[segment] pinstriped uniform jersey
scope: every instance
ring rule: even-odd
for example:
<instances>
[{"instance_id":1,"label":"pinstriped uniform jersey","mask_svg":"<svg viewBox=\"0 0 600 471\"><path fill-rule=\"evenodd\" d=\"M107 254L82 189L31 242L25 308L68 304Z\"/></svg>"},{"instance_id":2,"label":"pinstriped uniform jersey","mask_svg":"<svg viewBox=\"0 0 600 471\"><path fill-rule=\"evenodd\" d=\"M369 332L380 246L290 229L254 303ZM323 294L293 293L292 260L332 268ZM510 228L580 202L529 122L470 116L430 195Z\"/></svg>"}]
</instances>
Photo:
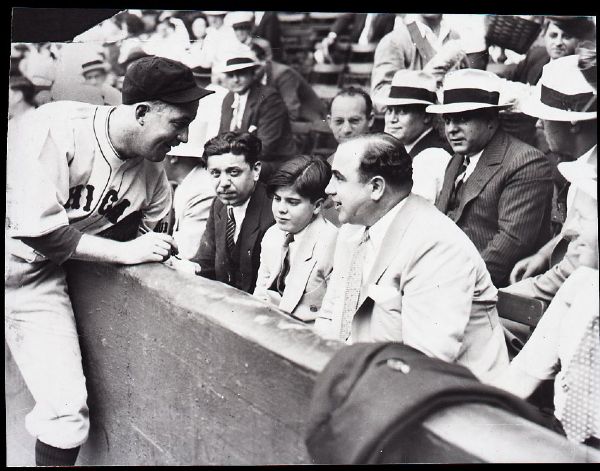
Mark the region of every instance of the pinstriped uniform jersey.
<instances>
[{"instance_id":1,"label":"pinstriped uniform jersey","mask_svg":"<svg viewBox=\"0 0 600 471\"><path fill-rule=\"evenodd\" d=\"M7 160L7 236L40 237L68 224L85 233L98 234L112 227L135 212L140 212L142 224L152 227L169 212L171 205L171 189L162 163L150 162L142 157L128 160L120 159L108 136L108 120L114 107L93 105L76 102L62 101L44 105L34 112L26 127L9 133ZM10 252L29 261L43 260L45 257L20 241L10 238Z\"/></svg>"}]
</instances>

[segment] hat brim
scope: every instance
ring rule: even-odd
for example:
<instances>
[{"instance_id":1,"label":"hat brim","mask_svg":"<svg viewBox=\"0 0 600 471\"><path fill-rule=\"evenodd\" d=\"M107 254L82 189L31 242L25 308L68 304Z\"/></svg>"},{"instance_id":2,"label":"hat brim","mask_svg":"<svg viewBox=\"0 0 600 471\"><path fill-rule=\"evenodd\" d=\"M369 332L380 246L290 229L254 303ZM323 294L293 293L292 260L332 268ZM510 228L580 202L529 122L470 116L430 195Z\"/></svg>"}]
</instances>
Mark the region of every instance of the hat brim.
<instances>
[{"instance_id":1,"label":"hat brim","mask_svg":"<svg viewBox=\"0 0 600 471\"><path fill-rule=\"evenodd\" d=\"M571 162L562 162L557 165L557 168L567 181L569 181L574 188L580 189L585 193L597 200L597 181L590 177L595 173L594 166L576 161Z\"/></svg>"},{"instance_id":2,"label":"hat brim","mask_svg":"<svg viewBox=\"0 0 600 471\"><path fill-rule=\"evenodd\" d=\"M243 64L237 64L221 67L220 72L224 73L231 72L239 70L254 68L258 67L261 65L258 63L247 63Z\"/></svg>"},{"instance_id":3,"label":"hat brim","mask_svg":"<svg viewBox=\"0 0 600 471\"><path fill-rule=\"evenodd\" d=\"M209 90L199 87L194 87L172 94L163 96L159 98L159 100L168 103L173 104L177 104L186 103L201 99L215 92L211 90Z\"/></svg>"},{"instance_id":4,"label":"hat brim","mask_svg":"<svg viewBox=\"0 0 600 471\"><path fill-rule=\"evenodd\" d=\"M447 114L458 113L480 109L492 109L490 108L503 109L509 108L513 105L508 104L502 105L497 105L481 103L471 102L466 102L462 103L455 103L447 104L431 105L426 108L426 113L439 114Z\"/></svg>"},{"instance_id":5,"label":"hat brim","mask_svg":"<svg viewBox=\"0 0 600 471\"><path fill-rule=\"evenodd\" d=\"M382 101L382 105L386 105L390 106L397 105L407 105L414 104L431 105L435 104L430 101L416 99L402 98L387 98Z\"/></svg>"},{"instance_id":6,"label":"hat brim","mask_svg":"<svg viewBox=\"0 0 600 471\"><path fill-rule=\"evenodd\" d=\"M533 96L532 98L523 102L519 107L521 112L528 115L542 120L568 122L571 121L583 121L597 119L597 112L578 112L563 110L551 107L543 103Z\"/></svg>"},{"instance_id":7,"label":"hat brim","mask_svg":"<svg viewBox=\"0 0 600 471\"><path fill-rule=\"evenodd\" d=\"M82 74L85 74L91 71L100 70L106 73L107 73L109 68L108 67L106 64L102 64L98 65L82 68Z\"/></svg>"}]
</instances>

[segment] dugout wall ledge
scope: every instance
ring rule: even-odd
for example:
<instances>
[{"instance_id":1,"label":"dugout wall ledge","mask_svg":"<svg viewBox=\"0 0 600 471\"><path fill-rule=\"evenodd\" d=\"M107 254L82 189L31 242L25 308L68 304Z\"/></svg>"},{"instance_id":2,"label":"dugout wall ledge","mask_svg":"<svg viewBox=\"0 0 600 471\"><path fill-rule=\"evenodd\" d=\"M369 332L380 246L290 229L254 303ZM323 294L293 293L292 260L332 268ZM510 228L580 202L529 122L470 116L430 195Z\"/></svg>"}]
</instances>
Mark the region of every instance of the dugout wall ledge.
<instances>
[{"instance_id":1,"label":"dugout wall ledge","mask_svg":"<svg viewBox=\"0 0 600 471\"><path fill-rule=\"evenodd\" d=\"M222 284L177 272L163 265L151 264L125 268L82 262L68 262L69 287L77 319L88 386L92 425L89 440L82 448L77 465L242 465L311 463L304 445L305 427L314 379L341 344L322 340L308 328L246 294ZM473 404L448 409L430 417L412 438L410 461L417 462L553 462L600 461L600 455L586 447L572 446L567 440L519 418L487 406ZM34 465L33 440L24 429L24 416L34 404L5 345L6 444L8 465Z\"/></svg>"}]
</instances>

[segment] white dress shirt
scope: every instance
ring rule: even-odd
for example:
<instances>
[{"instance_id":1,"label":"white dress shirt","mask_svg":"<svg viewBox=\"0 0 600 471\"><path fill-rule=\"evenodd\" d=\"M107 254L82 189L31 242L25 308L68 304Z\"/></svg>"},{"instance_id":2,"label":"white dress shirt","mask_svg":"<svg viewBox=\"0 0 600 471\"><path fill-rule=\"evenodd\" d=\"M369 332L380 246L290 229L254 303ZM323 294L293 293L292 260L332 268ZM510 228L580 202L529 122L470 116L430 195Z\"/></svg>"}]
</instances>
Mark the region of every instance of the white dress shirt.
<instances>
[{"instance_id":1,"label":"white dress shirt","mask_svg":"<svg viewBox=\"0 0 600 471\"><path fill-rule=\"evenodd\" d=\"M463 181L464 183L468 179L473 172L483 152L483 150L481 150L481 151L471 156L470 157L470 161L468 166L467 167Z\"/></svg>"},{"instance_id":2,"label":"white dress shirt","mask_svg":"<svg viewBox=\"0 0 600 471\"><path fill-rule=\"evenodd\" d=\"M232 104L233 113L232 120L230 126L231 131L241 128L242 120L244 114L245 108L247 101L249 92L247 91L243 94L234 93L234 100Z\"/></svg>"},{"instance_id":3,"label":"white dress shirt","mask_svg":"<svg viewBox=\"0 0 600 471\"><path fill-rule=\"evenodd\" d=\"M375 17L378 13L368 13L365 21L365 25L358 40L359 45L360 44L369 44L369 33L371 29L372 22Z\"/></svg>"}]
</instances>

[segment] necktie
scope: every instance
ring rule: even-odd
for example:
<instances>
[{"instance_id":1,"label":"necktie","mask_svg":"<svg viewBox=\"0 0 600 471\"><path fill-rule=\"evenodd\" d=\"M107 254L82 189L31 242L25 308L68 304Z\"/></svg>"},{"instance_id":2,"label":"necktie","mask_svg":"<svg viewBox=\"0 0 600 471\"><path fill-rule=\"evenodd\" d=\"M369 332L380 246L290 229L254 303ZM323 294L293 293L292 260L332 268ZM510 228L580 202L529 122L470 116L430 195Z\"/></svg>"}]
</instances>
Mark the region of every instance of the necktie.
<instances>
[{"instance_id":1,"label":"necktie","mask_svg":"<svg viewBox=\"0 0 600 471\"><path fill-rule=\"evenodd\" d=\"M235 245L235 240L234 235L235 237L236 224L232 206L228 207L228 217L226 227L226 242L227 248L230 253L232 252Z\"/></svg>"},{"instance_id":2,"label":"necktie","mask_svg":"<svg viewBox=\"0 0 600 471\"><path fill-rule=\"evenodd\" d=\"M238 117L240 105L240 97L237 93L235 94L234 95L234 100L232 106L233 109L232 118L230 125L230 131L234 131L238 129Z\"/></svg>"},{"instance_id":3,"label":"necktie","mask_svg":"<svg viewBox=\"0 0 600 471\"><path fill-rule=\"evenodd\" d=\"M285 279L288 273L290 268L289 255L289 245L294 239L294 235L290 233L287 233L282 248L282 257L281 266L279 274L277 278L277 282L276 287L279 294L283 295L283 291L285 290Z\"/></svg>"},{"instance_id":4,"label":"necktie","mask_svg":"<svg viewBox=\"0 0 600 471\"><path fill-rule=\"evenodd\" d=\"M366 252L367 242L369 238L368 228L365 228L363 235L353 254L351 263L347 278L342 313L340 336L339 339L345 342L349 337L351 332L352 320L358 306L358 302L362 285L362 275L364 260Z\"/></svg>"},{"instance_id":5,"label":"necktie","mask_svg":"<svg viewBox=\"0 0 600 471\"><path fill-rule=\"evenodd\" d=\"M466 171L470 162L470 156L465 155L462 163L454 183L454 185L450 200L451 204L451 208L455 208L458 207L458 193L463 184L465 180L466 175Z\"/></svg>"},{"instance_id":6,"label":"necktie","mask_svg":"<svg viewBox=\"0 0 600 471\"><path fill-rule=\"evenodd\" d=\"M594 420L600 406L600 363L599 320L598 315L595 315L588 324L581 340L574 355L569 363L565 372L565 381L568 386L563 416L561 422L566 434L569 439L579 442L584 442L594 431Z\"/></svg>"}]
</instances>

